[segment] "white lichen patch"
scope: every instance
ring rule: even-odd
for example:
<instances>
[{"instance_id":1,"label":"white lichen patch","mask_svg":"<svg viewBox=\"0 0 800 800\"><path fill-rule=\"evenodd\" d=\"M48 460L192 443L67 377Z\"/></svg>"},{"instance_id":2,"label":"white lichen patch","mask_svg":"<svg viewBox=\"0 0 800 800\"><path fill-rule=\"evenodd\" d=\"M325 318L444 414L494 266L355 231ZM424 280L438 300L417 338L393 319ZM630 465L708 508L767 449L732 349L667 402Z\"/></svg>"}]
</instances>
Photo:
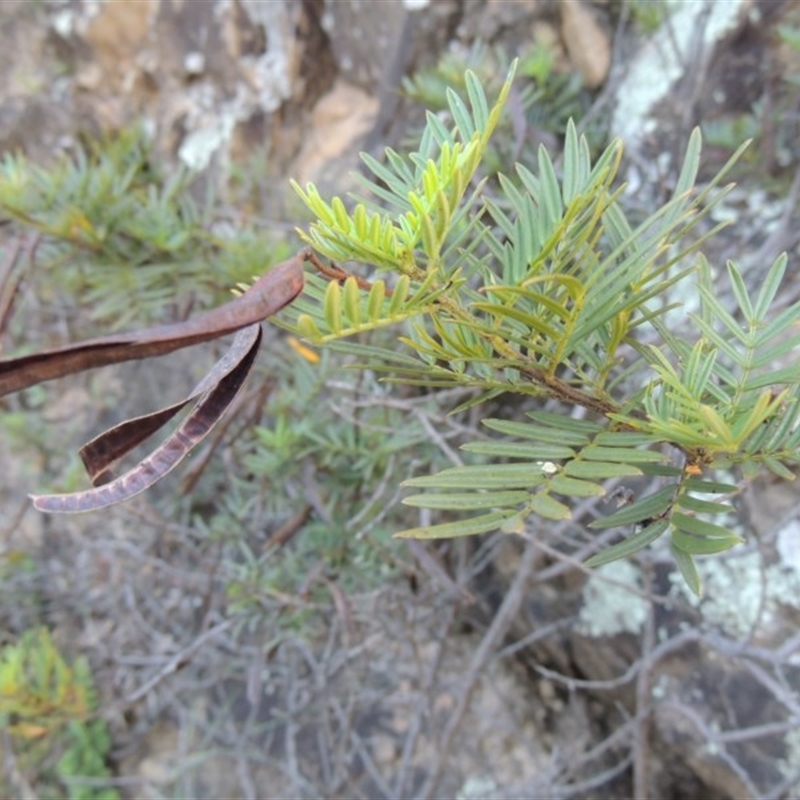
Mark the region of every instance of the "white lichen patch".
<instances>
[{"instance_id":1,"label":"white lichen patch","mask_svg":"<svg viewBox=\"0 0 800 800\"><path fill-rule=\"evenodd\" d=\"M456 796L457 800L477 800L480 798L486 798L493 797L499 788L495 780L489 776L477 776L468 778L459 791Z\"/></svg>"},{"instance_id":2,"label":"white lichen patch","mask_svg":"<svg viewBox=\"0 0 800 800\"><path fill-rule=\"evenodd\" d=\"M228 141L235 124L235 119L229 115L222 115L215 124L191 132L182 142L178 152L178 157L190 170L199 172L206 168L219 148Z\"/></svg>"},{"instance_id":3,"label":"white lichen patch","mask_svg":"<svg viewBox=\"0 0 800 800\"><path fill-rule=\"evenodd\" d=\"M797 774L798 769L800 769L800 728L788 732L784 738L784 742L786 747L786 758L778 761L778 768L784 777L788 780Z\"/></svg>"},{"instance_id":4,"label":"white lichen patch","mask_svg":"<svg viewBox=\"0 0 800 800\"><path fill-rule=\"evenodd\" d=\"M776 548L781 560L782 564L800 577L800 520L794 519L783 526L777 534L776 541Z\"/></svg>"},{"instance_id":5,"label":"white lichen patch","mask_svg":"<svg viewBox=\"0 0 800 800\"><path fill-rule=\"evenodd\" d=\"M657 124L650 116L653 109L664 99L684 73L687 64L691 64L694 49L698 47L698 32L703 36L702 49L708 50L737 24L746 6L745 0L729 0L729 2L701 2L675 3L673 12L648 43L642 48L633 61L625 63L625 74L616 97L616 105L611 129L630 146L636 146L644 136L652 132Z\"/></svg>"},{"instance_id":6,"label":"white lichen patch","mask_svg":"<svg viewBox=\"0 0 800 800\"><path fill-rule=\"evenodd\" d=\"M699 601L691 593L677 572L671 576L674 585L672 593L681 594L700 608L704 621L719 628L732 637L745 638L755 630L771 626L779 612L780 605L789 605L800 608L800 572L780 564L765 567L761 555L755 551L740 556L734 555L698 560L698 568L704 587L704 597Z\"/></svg>"},{"instance_id":7,"label":"white lichen patch","mask_svg":"<svg viewBox=\"0 0 800 800\"><path fill-rule=\"evenodd\" d=\"M628 561L617 561L600 567L592 573L583 590L583 604L579 615L578 632L593 637L611 636L622 633L639 633L646 621L649 610L649 603L638 593L641 589L639 569Z\"/></svg>"}]
</instances>

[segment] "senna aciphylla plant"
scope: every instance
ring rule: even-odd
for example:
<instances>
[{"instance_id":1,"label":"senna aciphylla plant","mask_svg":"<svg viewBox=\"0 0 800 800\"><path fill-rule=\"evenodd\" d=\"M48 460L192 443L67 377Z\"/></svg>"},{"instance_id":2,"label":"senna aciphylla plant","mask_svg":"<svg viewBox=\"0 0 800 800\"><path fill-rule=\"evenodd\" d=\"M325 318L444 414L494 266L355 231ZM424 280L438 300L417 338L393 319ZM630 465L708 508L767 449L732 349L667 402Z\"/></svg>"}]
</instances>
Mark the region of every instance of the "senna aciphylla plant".
<instances>
[{"instance_id":1,"label":"senna aciphylla plant","mask_svg":"<svg viewBox=\"0 0 800 800\"><path fill-rule=\"evenodd\" d=\"M569 124L559 170L542 146L536 164L518 164L490 183L480 168L512 83L511 73L491 108L475 75L466 73L466 100L448 91L450 125L430 114L418 150L405 156L388 149L384 163L362 156L373 178L363 180L365 193L348 206L339 198L324 200L314 186L294 187L317 219L302 236L315 250L338 262L359 261L393 277L332 282L310 275L305 293L296 301L294 330L318 344L330 342L390 374L389 380L437 388L470 387L474 405L507 392L548 399L548 410L531 410L524 420L482 419L492 438L481 435L463 446L475 462L405 481L405 486L423 491L404 498L409 506L444 512L449 519L400 532L401 537L434 538L523 529L531 518L568 519L576 502L605 494L610 485L641 477L649 487L638 496L623 486L619 508L588 525L592 530L620 528L619 541L588 559L593 566L632 554L665 535L685 580L697 594L702 589L693 556L722 552L741 541L728 524L738 474L748 480L765 469L790 480L800 444L800 368L777 367L800 342L800 303L774 313L770 310L787 267L784 254L769 268L755 297L750 297L738 266L728 263L727 273L738 308L732 312L721 305L713 281L721 279L698 251L720 227L701 226L729 189L721 183L743 148L703 188L695 188L701 148L700 131L693 131L671 199L638 225L631 225L622 206L617 178L623 147L615 141L593 163L585 140ZM677 334L664 320L678 283L691 283L700 305ZM403 349L373 347L340 340L384 325L397 325Z\"/></svg>"},{"instance_id":2,"label":"senna aciphylla plant","mask_svg":"<svg viewBox=\"0 0 800 800\"><path fill-rule=\"evenodd\" d=\"M430 113L417 150L404 155L387 149L384 162L362 155L373 179L363 178L364 194L347 204L336 196L327 202L313 185L295 188L316 219L302 236L311 248L336 263L360 262L370 277L357 277L304 253L272 271L240 299L262 297L247 318L233 351L185 401L102 434L84 448L84 459L97 488L77 495L36 498L37 507L53 511L85 510L118 501L148 486L176 463L222 413L246 374L259 338L247 329L291 302L291 316L280 323L314 344L330 343L389 375L387 380L436 388L472 388L471 405L508 392L549 400L548 410L531 410L525 420L483 419L490 433L464 445L475 462L404 482L421 492L404 498L409 506L446 512L450 519L400 532L403 537L432 538L524 529L530 518L567 519L576 501L602 495L615 483L644 476L651 486L637 497L627 490L624 505L589 525L591 529L620 528L620 540L588 560L593 566L628 555L664 536L685 579L696 593L701 588L693 556L721 552L741 541L726 525L736 472L749 480L764 469L790 479L800 443L798 369L776 367L798 343L799 304L773 314L770 310L787 266L783 255L770 267L755 298L750 296L736 264L726 265L738 309L723 308L714 289L715 273L698 250L719 229L700 226L728 189L721 184L741 149L710 183L695 188L702 139L693 132L671 199L640 224L631 225L622 206L617 178L623 147L615 141L593 162L586 141L569 124L559 169L542 146L535 164L519 164L492 178L480 174L512 84L513 69L491 107L475 74L465 74L466 98L449 90L449 123ZM108 483L111 463L198 396L198 404L174 437L131 472ZM700 307L679 335L663 319L679 282L692 282ZM390 325L403 348L368 345L352 337ZM75 346L84 356L123 344L109 337ZM37 362L0 362L0 379ZM315 264L303 280L302 259Z\"/></svg>"}]
</instances>

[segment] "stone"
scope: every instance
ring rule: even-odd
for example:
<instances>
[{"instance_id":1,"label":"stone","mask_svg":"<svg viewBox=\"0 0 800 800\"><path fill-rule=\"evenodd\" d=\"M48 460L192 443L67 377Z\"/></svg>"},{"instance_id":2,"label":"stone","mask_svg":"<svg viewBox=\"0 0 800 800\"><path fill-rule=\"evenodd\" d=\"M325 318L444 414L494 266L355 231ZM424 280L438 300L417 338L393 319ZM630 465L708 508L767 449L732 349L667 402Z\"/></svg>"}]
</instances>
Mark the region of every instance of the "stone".
<instances>
[{"instance_id":1,"label":"stone","mask_svg":"<svg viewBox=\"0 0 800 800\"><path fill-rule=\"evenodd\" d=\"M379 105L378 100L352 84L339 80L328 94L318 102L312 115L311 130L306 132L306 140L292 170L299 183L304 184L309 181L316 181L325 165L331 161L342 156L370 131L377 117Z\"/></svg>"},{"instance_id":2,"label":"stone","mask_svg":"<svg viewBox=\"0 0 800 800\"><path fill-rule=\"evenodd\" d=\"M600 87L605 81L609 73L611 64L611 45L609 35L592 11L579 0L564 0L561 6L561 32L569 58L581 75L585 86L592 89Z\"/></svg>"}]
</instances>

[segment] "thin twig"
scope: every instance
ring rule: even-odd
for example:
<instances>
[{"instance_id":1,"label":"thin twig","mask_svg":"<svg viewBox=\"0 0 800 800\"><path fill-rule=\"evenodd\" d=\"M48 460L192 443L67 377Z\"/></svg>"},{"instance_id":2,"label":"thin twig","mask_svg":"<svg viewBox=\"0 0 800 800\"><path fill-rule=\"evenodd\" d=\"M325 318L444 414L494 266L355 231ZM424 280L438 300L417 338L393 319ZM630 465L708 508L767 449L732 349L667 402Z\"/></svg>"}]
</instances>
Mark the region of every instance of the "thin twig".
<instances>
[{"instance_id":1,"label":"thin twig","mask_svg":"<svg viewBox=\"0 0 800 800\"><path fill-rule=\"evenodd\" d=\"M747 261L755 267L760 267L764 264L772 263L779 252L785 249L787 238L790 234L792 217L800 199L800 166L795 171L779 222L757 251ZM772 313L791 302L782 298L777 298L771 309Z\"/></svg>"},{"instance_id":2,"label":"thin twig","mask_svg":"<svg viewBox=\"0 0 800 800\"><path fill-rule=\"evenodd\" d=\"M646 800L650 795L651 790L650 771L651 754L650 749L651 719L650 713L652 685L652 655L656 640L654 607L651 602L648 606L647 615L641 637L642 663L646 666L638 671L636 686L636 721L637 729L632 743L634 796L639 800ZM643 587L646 594L652 596L653 576L652 565L646 563L642 571Z\"/></svg>"},{"instance_id":3,"label":"thin twig","mask_svg":"<svg viewBox=\"0 0 800 800\"><path fill-rule=\"evenodd\" d=\"M370 281L342 269L335 264L325 265L314 253L309 251L307 259L324 277L342 284L349 278L353 278L361 290L370 291L373 285ZM392 289L388 286L384 288L386 296L392 296Z\"/></svg>"},{"instance_id":4,"label":"thin twig","mask_svg":"<svg viewBox=\"0 0 800 800\"><path fill-rule=\"evenodd\" d=\"M14 303L24 270L18 268L21 245L19 237L14 237L0 267L0 340L5 333L12 313Z\"/></svg>"},{"instance_id":5,"label":"thin twig","mask_svg":"<svg viewBox=\"0 0 800 800\"><path fill-rule=\"evenodd\" d=\"M430 661L421 687L420 698L406 735L400 764L395 777L395 797L402 798L408 795L409 790L407 785L411 761L425 721L432 703L436 678L441 667L447 640L447 635L451 628L455 615L456 604L450 603L447 607L443 618L435 637L436 649L434 654Z\"/></svg>"},{"instance_id":6,"label":"thin twig","mask_svg":"<svg viewBox=\"0 0 800 800\"><path fill-rule=\"evenodd\" d=\"M13 789L19 793L20 800L38 800L37 795L18 766L13 748L11 737L7 730L2 730L0 733L0 741L2 742L3 772L7 775Z\"/></svg>"},{"instance_id":7,"label":"thin twig","mask_svg":"<svg viewBox=\"0 0 800 800\"><path fill-rule=\"evenodd\" d=\"M438 746L436 761L426 781L420 790L418 796L422 800L428 800L436 795L438 786L457 732L469 706L471 698L481 672L499 643L510 627L527 594L527 588L539 557L538 549L535 543L527 541L518 570L490 626L473 655L464 677L461 691L455 708L448 720Z\"/></svg>"},{"instance_id":8,"label":"thin twig","mask_svg":"<svg viewBox=\"0 0 800 800\"><path fill-rule=\"evenodd\" d=\"M222 622L206 631L198 637L188 646L171 658L163 668L136 690L125 697L123 703L127 705L135 703L147 694L164 679L173 674L186 664L201 647L207 641L223 631L231 627L234 621L229 619Z\"/></svg>"}]
</instances>

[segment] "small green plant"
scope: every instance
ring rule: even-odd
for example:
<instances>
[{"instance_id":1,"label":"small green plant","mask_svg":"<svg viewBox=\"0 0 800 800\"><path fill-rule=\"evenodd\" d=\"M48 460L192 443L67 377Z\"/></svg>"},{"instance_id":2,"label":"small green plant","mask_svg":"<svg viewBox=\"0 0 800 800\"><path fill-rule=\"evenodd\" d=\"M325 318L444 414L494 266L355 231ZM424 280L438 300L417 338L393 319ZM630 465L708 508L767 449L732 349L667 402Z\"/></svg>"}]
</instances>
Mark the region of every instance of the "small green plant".
<instances>
[{"instance_id":1,"label":"small green plant","mask_svg":"<svg viewBox=\"0 0 800 800\"><path fill-rule=\"evenodd\" d=\"M6 155L0 163L0 216L40 235L42 242L37 252L38 268L34 273L42 299L80 298L81 307L93 323L119 328L176 315L174 310L192 304L208 306L227 296L231 287L261 271L267 252L272 263L285 255L285 246L252 230L240 231L216 221L213 202L200 209L191 196L192 175L182 169L169 177L158 166L151 153L151 143L140 128L126 129L117 138L88 142L72 156L65 156L49 167L38 167L23 156ZM175 294L177 285L187 287L183 295Z\"/></svg>"},{"instance_id":2,"label":"small green plant","mask_svg":"<svg viewBox=\"0 0 800 800\"><path fill-rule=\"evenodd\" d=\"M647 36L655 33L669 16L671 9L669 0L629 0L627 6L636 29L642 34Z\"/></svg>"},{"instance_id":3,"label":"small green plant","mask_svg":"<svg viewBox=\"0 0 800 800\"><path fill-rule=\"evenodd\" d=\"M28 630L16 644L6 645L0 652L0 725L8 731L16 755L31 783L39 783L48 796L68 798L72 800L116 800L118 794L114 788L82 784L80 778L101 779L110 775L105 760L111 745L105 722L92 718L96 703L89 667L84 659L77 659L71 666L60 653L46 629Z\"/></svg>"},{"instance_id":4,"label":"small green plant","mask_svg":"<svg viewBox=\"0 0 800 800\"><path fill-rule=\"evenodd\" d=\"M800 72L788 65L795 63L800 52L800 27L782 23L775 28L772 48L776 51L762 67L764 86L761 96L753 100L748 110L742 110L702 122L703 139L714 147L733 152L743 139L752 139L753 146L737 169L737 176L744 181L752 175L756 175L763 186L765 173L772 177L765 184L775 194L782 195L789 191L788 184L793 173L790 167L798 158L795 122L797 110L797 88L800 84ZM791 54L789 58L776 55L781 49Z\"/></svg>"},{"instance_id":5,"label":"small green plant","mask_svg":"<svg viewBox=\"0 0 800 800\"><path fill-rule=\"evenodd\" d=\"M800 443L800 371L794 366L777 366L799 343L800 304L773 314L770 309L787 267L784 255L770 267L756 296L751 298L735 263L726 267L739 309L733 314L721 305L714 287L720 276L697 251L719 228L706 224L710 209L727 194L721 183L743 147L702 191L695 188L701 149L700 131L693 132L671 200L637 226L628 221L616 180L623 147L615 141L594 161L586 141L568 124L561 167L541 146L535 167L516 163L513 178L500 174L495 192L481 178L485 155L512 85L510 75L493 106L488 105L480 79L468 72L465 79L467 103L453 90L447 92L452 127L430 113L419 148L405 157L389 149L384 163L362 156L374 178L350 208L338 197L325 201L313 185L295 188L317 219L302 238L335 262L358 261L395 275L394 279L328 281L312 278L292 328L316 344L333 342L371 366L391 373L391 380L433 388L471 387L475 405L507 392L550 400L548 410L530 410L527 421L487 418L482 421L493 437L481 436L463 447L481 461L406 481L403 485L427 491L405 498L406 505L458 515L457 519L408 529L397 535L418 538L452 537L496 530L521 531L531 515L558 521L569 518L574 500L605 494L607 481L649 476L658 488L588 526L593 530L618 527L628 533L589 561L595 566L628 555L667 535L673 555L690 588L702 591L694 557L726 551L742 540L724 523L738 489L734 472L749 480L764 469L790 479ZM669 327L666 315L680 305L667 299L679 283L693 281L700 308L685 316L680 334ZM403 350L340 342L348 336L390 325L400 327Z\"/></svg>"},{"instance_id":6,"label":"small green plant","mask_svg":"<svg viewBox=\"0 0 800 800\"><path fill-rule=\"evenodd\" d=\"M800 54L800 27L795 25L784 24L777 26L777 33L779 40L796 53ZM794 86L800 85L800 72L793 72L786 75L782 76L785 81Z\"/></svg>"},{"instance_id":7,"label":"small green plant","mask_svg":"<svg viewBox=\"0 0 800 800\"><path fill-rule=\"evenodd\" d=\"M234 445L233 462L242 464L243 476L228 476L218 484L214 516L206 521L199 514L192 525L205 539L232 543L232 531L242 531L235 543L237 556L225 564L228 612L237 619L261 625L273 621L274 613L265 617L265 600L281 606L281 628L300 628L309 614L330 596L326 581L333 576L344 593L375 590L398 572L399 560L391 544L392 533L408 521L408 512L398 502L400 482L414 473L413 463L436 464L438 452L421 423L404 408L385 404L386 388L367 372L342 373L342 358L328 348L299 359L287 348L279 385L273 390L265 409L265 419ZM436 397L419 397L415 403L417 412L436 411ZM266 528L272 534L265 545L253 545L252 531ZM308 603L282 606L281 598L295 598L300 590ZM373 339L380 337L388 344L388 332L375 332ZM259 520L259 513L281 524ZM335 382L338 394L331 398L331 385ZM283 535L292 536L288 546Z\"/></svg>"},{"instance_id":8,"label":"small green plant","mask_svg":"<svg viewBox=\"0 0 800 800\"><path fill-rule=\"evenodd\" d=\"M493 175L504 170L507 164L516 160L526 161L535 155L530 143L537 141L541 135L563 136L570 118L581 118L590 108L592 101L590 93L583 88L579 72L563 73L556 70L556 60L553 47L544 41L535 41L520 60L517 73L525 79L516 82L513 113L504 115L497 121L498 129L488 142L482 156L481 171L483 175ZM475 74L485 91L495 94L502 88L502 77L510 68L508 56L501 48L494 48L478 43L466 53L447 52L434 67L421 70L403 81L403 91L427 110L449 120L450 111L449 94L455 91L462 95L466 92L465 76L468 70ZM605 136L593 126L585 132L592 148Z\"/></svg>"}]
</instances>

